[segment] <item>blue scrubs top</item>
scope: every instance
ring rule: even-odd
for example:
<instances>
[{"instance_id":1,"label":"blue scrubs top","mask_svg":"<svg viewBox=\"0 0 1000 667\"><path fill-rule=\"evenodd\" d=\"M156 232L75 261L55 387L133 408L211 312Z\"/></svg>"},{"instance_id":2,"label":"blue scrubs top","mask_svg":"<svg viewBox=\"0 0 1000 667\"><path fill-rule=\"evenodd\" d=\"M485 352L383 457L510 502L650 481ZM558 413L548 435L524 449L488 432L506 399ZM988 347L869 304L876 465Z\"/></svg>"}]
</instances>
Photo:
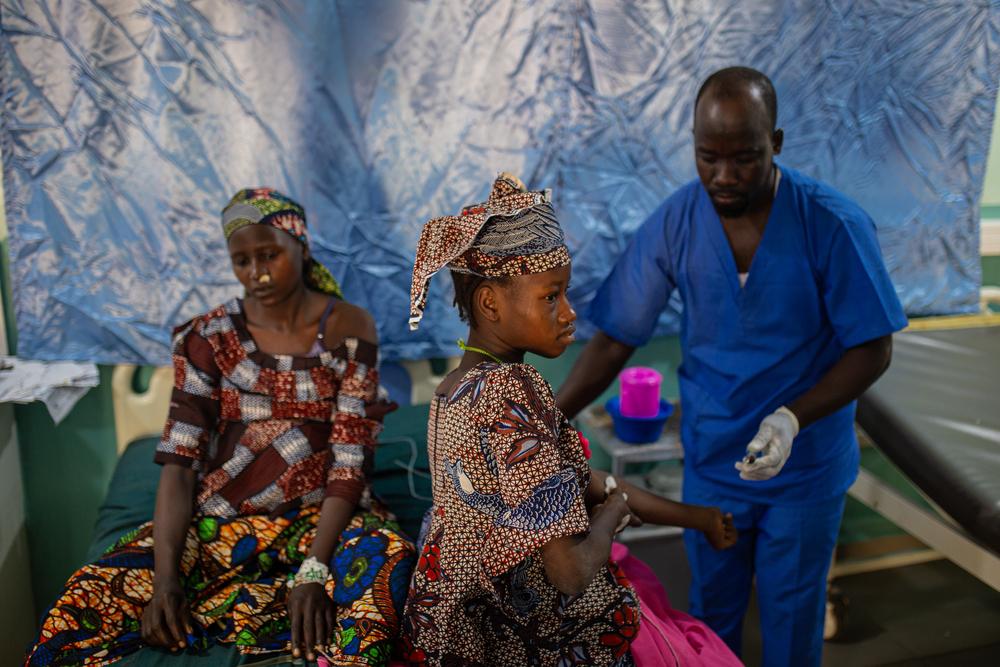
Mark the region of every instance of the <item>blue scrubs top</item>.
<instances>
[{"instance_id":1,"label":"blue scrubs top","mask_svg":"<svg viewBox=\"0 0 1000 667\"><path fill-rule=\"evenodd\" d=\"M854 430L855 402L804 428L795 440L789 460L777 476L761 483L741 480L735 467L764 417L814 386L847 349L900 330L907 322L881 256L874 223L859 206L831 188L794 170L781 167L782 175L764 234L754 257L745 287L740 287L735 261L721 222L703 185L697 180L676 191L644 222L593 300L588 317L600 329L616 340L637 347L646 343L675 288L684 306L681 323L682 364L679 370L682 410L682 438L685 448L685 484L727 494L745 501L772 504L800 504L827 500L845 492L857 475L859 456Z\"/></svg>"}]
</instances>

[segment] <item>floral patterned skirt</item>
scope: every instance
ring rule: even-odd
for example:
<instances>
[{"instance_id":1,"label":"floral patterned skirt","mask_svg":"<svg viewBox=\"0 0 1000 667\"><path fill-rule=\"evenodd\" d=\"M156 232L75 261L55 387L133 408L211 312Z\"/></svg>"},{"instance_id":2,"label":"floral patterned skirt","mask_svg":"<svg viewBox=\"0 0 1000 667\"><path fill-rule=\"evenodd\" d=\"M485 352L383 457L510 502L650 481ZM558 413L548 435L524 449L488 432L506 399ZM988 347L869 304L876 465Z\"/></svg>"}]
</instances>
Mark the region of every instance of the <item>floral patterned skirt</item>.
<instances>
[{"instance_id":1,"label":"floral patterned skirt","mask_svg":"<svg viewBox=\"0 0 1000 667\"><path fill-rule=\"evenodd\" d=\"M181 577L196 627L187 640L189 651L203 651L213 643L234 643L243 654L289 650L291 628L285 605L288 579L297 571L313 540L320 515L319 507L311 506L287 512L279 517L247 516L228 519L197 515L188 532L181 561ZM153 524L147 523L120 538L98 561L77 571L69 580L57 601L44 615L38 640L26 658L26 666L108 665L144 646L140 634L141 615L152 594L153 564ZM337 624L332 642L336 664L387 665L397 635L414 559L413 544L403 536L395 522L382 512L359 512L352 518L329 565L331 573L325 588L336 604Z\"/></svg>"}]
</instances>

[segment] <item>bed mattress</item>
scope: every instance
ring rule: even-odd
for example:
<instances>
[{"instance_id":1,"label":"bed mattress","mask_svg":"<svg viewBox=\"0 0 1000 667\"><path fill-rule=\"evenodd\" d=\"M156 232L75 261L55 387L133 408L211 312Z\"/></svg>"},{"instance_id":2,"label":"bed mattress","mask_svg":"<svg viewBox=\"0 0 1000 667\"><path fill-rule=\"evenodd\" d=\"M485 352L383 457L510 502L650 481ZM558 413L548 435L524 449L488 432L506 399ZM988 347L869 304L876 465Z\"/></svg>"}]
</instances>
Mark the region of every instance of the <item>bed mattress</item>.
<instances>
[{"instance_id":1,"label":"bed mattress","mask_svg":"<svg viewBox=\"0 0 1000 667\"><path fill-rule=\"evenodd\" d=\"M905 332L895 336L891 369L859 400L857 421L883 453L928 497L970 533L972 537L995 552L1000 554L1000 326L985 326L976 328Z\"/></svg>"}]
</instances>

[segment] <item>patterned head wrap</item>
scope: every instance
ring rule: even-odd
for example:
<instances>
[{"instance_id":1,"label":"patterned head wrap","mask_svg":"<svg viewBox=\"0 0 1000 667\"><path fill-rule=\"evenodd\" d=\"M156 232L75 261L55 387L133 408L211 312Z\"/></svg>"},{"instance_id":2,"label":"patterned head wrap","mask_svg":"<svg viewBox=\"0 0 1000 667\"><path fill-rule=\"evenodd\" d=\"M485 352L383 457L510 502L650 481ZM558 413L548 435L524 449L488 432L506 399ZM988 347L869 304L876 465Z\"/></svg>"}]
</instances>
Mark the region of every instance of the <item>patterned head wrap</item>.
<instances>
[{"instance_id":1,"label":"patterned head wrap","mask_svg":"<svg viewBox=\"0 0 1000 667\"><path fill-rule=\"evenodd\" d=\"M244 189L235 194L222 212L222 225L226 241L238 230L252 224L265 224L285 232L300 242L305 249L309 248L305 211L303 207L290 198L271 188L258 187ZM308 286L323 293L343 298L340 287L328 269L310 255L304 270L305 281Z\"/></svg>"},{"instance_id":2,"label":"patterned head wrap","mask_svg":"<svg viewBox=\"0 0 1000 667\"><path fill-rule=\"evenodd\" d=\"M550 191L528 192L521 181L511 174L503 173L496 179L487 201L464 208L460 215L435 218L426 223L419 238L411 285L409 326L414 331L422 318L431 277L445 267L461 272L492 278L539 273L570 264L570 258L563 234L552 208Z\"/></svg>"}]
</instances>

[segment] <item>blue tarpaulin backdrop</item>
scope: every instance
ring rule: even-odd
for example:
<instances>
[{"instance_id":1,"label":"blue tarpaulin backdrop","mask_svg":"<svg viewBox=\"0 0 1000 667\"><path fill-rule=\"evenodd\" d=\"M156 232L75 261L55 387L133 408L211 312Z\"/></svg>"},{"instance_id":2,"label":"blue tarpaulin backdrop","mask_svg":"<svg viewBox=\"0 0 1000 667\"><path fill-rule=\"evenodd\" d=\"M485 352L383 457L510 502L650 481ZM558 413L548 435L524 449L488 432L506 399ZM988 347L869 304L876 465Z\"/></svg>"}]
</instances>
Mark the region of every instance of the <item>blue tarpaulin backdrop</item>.
<instances>
[{"instance_id":1,"label":"blue tarpaulin backdrop","mask_svg":"<svg viewBox=\"0 0 1000 667\"><path fill-rule=\"evenodd\" d=\"M482 199L498 170L517 171L531 187L552 187L575 259L573 297L583 307L637 225L673 188L694 177L690 130L693 97L702 78L722 66L747 63L770 74L779 92L779 122L786 132L784 163L831 182L872 213L898 291L911 315L974 310L980 280L978 211L1000 67L1000 1L813 0L684 2L461 0L378 2L203 0L2 0L3 157L20 356L167 363L169 328L240 291L231 273L217 218L221 207L238 187L267 184L287 192L307 206L316 253L339 277L348 298L374 313L388 358L452 354L460 326L450 307L448 280L437 279L422 330L412 335L405 324L412 252L423 220Z\"/></svg>"}]
</instances>

